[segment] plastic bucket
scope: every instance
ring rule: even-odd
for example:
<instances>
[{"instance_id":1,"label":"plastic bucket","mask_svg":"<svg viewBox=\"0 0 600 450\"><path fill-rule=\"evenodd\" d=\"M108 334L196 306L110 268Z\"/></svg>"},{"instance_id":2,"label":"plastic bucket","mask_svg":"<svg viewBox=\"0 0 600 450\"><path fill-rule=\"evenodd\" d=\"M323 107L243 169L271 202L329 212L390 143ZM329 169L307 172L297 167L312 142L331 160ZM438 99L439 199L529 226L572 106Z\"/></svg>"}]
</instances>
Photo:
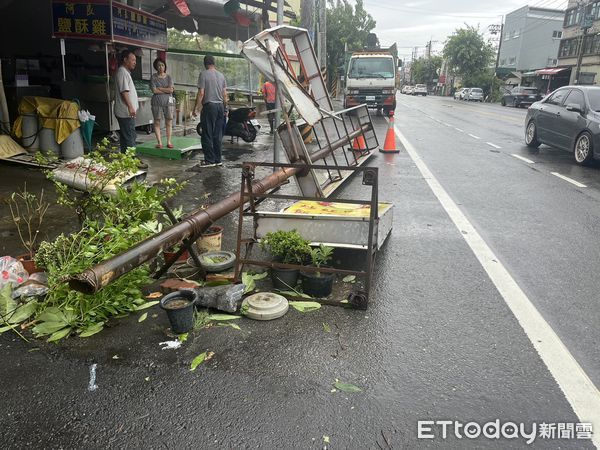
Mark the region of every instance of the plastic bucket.
<instances>
[{"instance_id":1,"label":"plastic bucket","mask_svg":"<svg viewBox=\"0 0 600 450\"><path fill-rule=\"evenodd\" d=\"M169 294L162 298L160 302L160 307L166 311L172 330L174 334L180 334L188 332L192 330L194 325L194 320L195 304L197 300L197 295L195 291L191 290L180 290Z\"/></svg>"},{"instance_id":2,"label":"plastic bucket","mask_svg":"<svg viewBox=\"0 0 600 450\"><path fill-rule=\"evenodd\" d=\"M60 145L60 153L64 159L73 159L80 156L83 156L84 152L83 139L82 135L79 129L77 129L65 140Z\"/></svg>"},{"instance_id":3,"label":"plastic bucket","mask_svg":"<svg viewBox=\"0 0 600 450\"><path fill-rule=\"evenodd\" d=\"M38 130L39 124L37 115L35 113L23 114L22 125L23 146L30 151L35 152L40 148L40 140L38 134Z\"/></svg>"},{"instance_id":4,"label":"plastic bucket","mask_svg":"<svg viewBox=\"0 0 600 450\"><path fill-rule=\"evenodd\" d=\"M217 226L210 226L206 231L202 233L200 238L196 242L199 253L210 252L217 252L221 251L222 237L223 231L223 227Z\"/></svg>"},{"instance_id":5,"label":"plastic bucket","mask_svg":"<svg viewBox=\"0 0 600 450\"><path fill-rule=\"evenodd\" d=\"M42 152L48 153L52 152L59 156L60 156L60 147L55 138L55 130L48 128L42 128L39 134L40 148Z\"/></svg>"}]
</instances>

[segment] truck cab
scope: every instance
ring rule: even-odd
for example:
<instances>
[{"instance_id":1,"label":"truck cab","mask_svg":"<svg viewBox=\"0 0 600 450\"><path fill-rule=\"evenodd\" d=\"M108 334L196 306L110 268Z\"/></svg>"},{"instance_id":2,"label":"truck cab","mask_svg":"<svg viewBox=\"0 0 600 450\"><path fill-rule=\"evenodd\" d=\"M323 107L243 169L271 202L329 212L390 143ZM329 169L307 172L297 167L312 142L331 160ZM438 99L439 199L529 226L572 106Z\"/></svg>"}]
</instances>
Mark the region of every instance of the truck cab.
<instances>
[{"instance_id":1,"label":"truck cab","mask_svg":"<svg viewBox=\"0 0 600 450\"><path fill-rule=\"evenodd\" d=\"M348 62L345 79L346 83L344 102L344 107L348 108L361 104L366 104L370 108L376 108L378 113L382 112L386 115L396 107L396 83L397 73L395 56L389 51L375 51L353 52Z\"/></svg>"}]
</instances>

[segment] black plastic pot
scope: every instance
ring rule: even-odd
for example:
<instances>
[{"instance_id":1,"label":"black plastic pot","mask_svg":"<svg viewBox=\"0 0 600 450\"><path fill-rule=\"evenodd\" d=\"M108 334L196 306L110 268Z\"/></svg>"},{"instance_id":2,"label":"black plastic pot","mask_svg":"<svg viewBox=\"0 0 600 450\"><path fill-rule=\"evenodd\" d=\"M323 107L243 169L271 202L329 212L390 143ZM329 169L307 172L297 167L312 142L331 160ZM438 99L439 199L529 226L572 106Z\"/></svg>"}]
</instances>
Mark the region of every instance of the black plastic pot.
<instances>
[{"instance_id":1,"label":"black plastic pot","mask_svg":"<svg viewBox=\"0 0 600 450\"><path fill-rule=\"evenodd\" d=\"M194 322L194 308L197 298L196 292L192 290L180 290L169 294L162 298L160 302L160 307L165 310L169 319L173 333L178 334L189 332L193 328Z\"/></svg>"},{"instance_id":2,"label":"black plastic pot","mask_svg":"<svg viewBox=\"0 0 600 450\"><path fill-rule=\"evenodd\" d=\"M271 277L274 290L275 289L284 290L289 290L296 287L298 282L299 270L295 269L275 268L271 268Z\"/></svg>"},{"instance_id":3,"label":"black plastic pot","mask_svg":"<svg viewBox=\"0 0 600 450\"><path fill-rule=\"evenodd\" d=\"M312 296L310 297L323 298L329 296L332 292L333 286L334 274L321 272L317 276L317 272L301 272L300 274L302 282L302 291L306 294Z\"/></svg>"}]
</instances>

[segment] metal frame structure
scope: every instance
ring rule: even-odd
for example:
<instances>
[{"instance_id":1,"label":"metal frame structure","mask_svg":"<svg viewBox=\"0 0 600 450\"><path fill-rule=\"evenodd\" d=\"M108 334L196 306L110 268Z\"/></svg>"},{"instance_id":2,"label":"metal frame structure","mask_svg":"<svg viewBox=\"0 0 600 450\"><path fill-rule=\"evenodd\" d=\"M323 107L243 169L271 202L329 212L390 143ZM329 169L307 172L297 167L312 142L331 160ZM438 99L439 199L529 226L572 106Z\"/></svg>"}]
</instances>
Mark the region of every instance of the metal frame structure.
<instances>
[{"instance_id":1,"label":"metal frame structure","mask_svg":"<svg viewBox=\"0 0 600 450\"><path fill-rule=\"evenodd\" d=\"M371 125L369 130L363 130L360 151L353 154L353 162L346 157L346 164L360 166L371 156L370 151L378 147L378 140L371 124L371 119L366 105L361 105L341 111L335 112L313 49L307 30L288 26L280 26L265 30L244 43L242 54L251 61L266 78L275 83L279 104L284 105L284 96L292 104L288 111L281 109L284 121L277 131L290 162L294 163L301 160L312 166L310 154L322 149L331 147L332 143L348 137L351 132L361 128L365 124ZM343 183L345 178L339 171L334 175L329 171L310 170L311 176L297 181L304 196L328 196ZM317 144L308 149L298 130L298 126L311 127L310 133ZM298 122L289 118L294 110L302 117L303 121ZM353 150L353 142L348 140L349 150ZM338 165L335 155L332 154L334 165Z\"/></svg>"},{"instance_id":2,"label":"metal frame structure","mask_svg":"<svg viewBox=\"0 0 600 450\"><path fill-rule=\"evenodd\" d=\"M340 166L320 165L306 165L271 163L260 163L244 162L242 172L240 194L242 201L240 201L236 253L235 280L239 281L244 265L252 265L271 268L282 268L299 269L310 272L319 272L365 276L364 289L352 292L347 300L339 300L317 299L322 303L344 306L348 304L358 309L367 309L372 275L375 259L379 217L378 204L378 169L373 167ZM249 258L254 244L260 242L256 233L256 222L258 214L258 207L265 199L288 200L319 200L323 197L310 197L298 195L286 195L277 193L283 183L276 186L266 192L254 192L253 187L256 167L285 168L298 168L314 170L362 172L363 176L362 184L371 187L369 225L366 263L364 270L352 270L328 268L319 268L308 266L263 261ZM253 236L249 238L244 238L243 233L244 217L250 217L254 219ZM363 200L335 198L336 203L357 204L361 205L368 202ZM246 247L242 257L242 246ZM244 207L247 200L249 205Z\"/></svg>"}]
</instances>

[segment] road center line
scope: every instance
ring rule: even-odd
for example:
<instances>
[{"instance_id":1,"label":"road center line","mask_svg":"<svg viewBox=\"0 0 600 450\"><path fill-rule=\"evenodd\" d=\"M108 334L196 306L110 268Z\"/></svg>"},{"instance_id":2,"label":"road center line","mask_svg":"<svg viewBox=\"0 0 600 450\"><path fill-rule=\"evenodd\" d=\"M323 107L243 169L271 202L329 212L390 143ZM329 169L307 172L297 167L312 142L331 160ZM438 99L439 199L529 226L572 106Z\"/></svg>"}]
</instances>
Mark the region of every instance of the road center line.
<instances>
[{"instance_id":1,"label":"road center line","mask_svg":"<svg viewBox=\"0 0 600 450\"><path fill-rule=\"evenodd\" d=\"M551 174L564 180L578 187L582 188L586 188L587 186L577 181L565 176L560 174L556 172L551 172Z\"/></svg>"},{"instance_id":2,"label":"road center line","mask_svg":"<svg viewBox=\"0 0 600 450\"><path fill-rule=\"evenodd\" d=\"M531 164L535 164L535 162L531 160L516 154L512 154L510 155L525 162Z\"/></svg>"},{"instance_id":3,"label":"road center line","mask_svg":"<svg viewBox=\"0 0 600 450\"><path fill-rule=\"evenodd\" d=\"M500 263L498 258L432 173L407 138L395 126L395 133L414 162L432 191L473 252L521 326L532 344L560 387L581 422L591 422L594 430L593 441L600 448L600 392L593 383L554 331L541 315L504 266Z\"/></svg>"},{"instance_id":4,"label":"road center line","mask_svg":"<svg viewBox=\"0 0 600 450\"><path fill-rule=\"evenodd\" d=\"M444 125L448 127L452 127L453 126L445 122L443 122Z\"/></svg>"},{"instance_id":5,"label":"road center line","mask_svg":"<svg viewBox=\"0 0 600 450\"><path fill-rule=\"evenodd\" d=\"M490 142L486 142L486 144L492 147L497 149L501 149L502 147L499 146Z\"/></svg>"},{"instance_id":6,"label":"road center line","mask_svg":"<svg viewBox=\"0 0 600 450\"><path fill-rule=\"evenodd\" d=\"M473 138L478 139L478 140L481 139L481 138L475 135L469 133L468 135Z\"/></svg>"},{"instance_id":7,"label":"road center line","mask_svg":"<svg viewBox=\"0 0 600 450\"><path fill-rule=\"evenodd\" d=\"M460 132L463 133L464 133L464 130L463 130L459 128L455 127L455 130Z\"/></svg>"}]
</instances>

